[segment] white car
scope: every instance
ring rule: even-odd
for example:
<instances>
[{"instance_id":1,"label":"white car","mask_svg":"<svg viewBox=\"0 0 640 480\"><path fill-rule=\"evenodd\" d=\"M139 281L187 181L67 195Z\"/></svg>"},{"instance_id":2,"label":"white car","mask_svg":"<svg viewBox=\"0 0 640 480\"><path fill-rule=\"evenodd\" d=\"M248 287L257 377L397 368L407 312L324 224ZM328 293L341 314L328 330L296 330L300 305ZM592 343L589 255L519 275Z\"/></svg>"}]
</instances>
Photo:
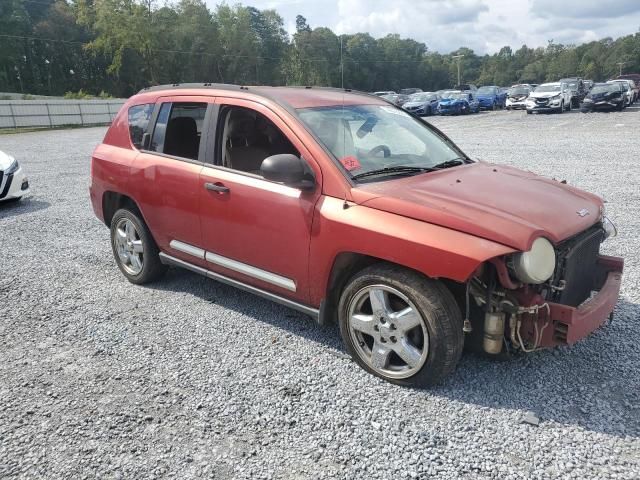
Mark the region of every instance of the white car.
<instances>
[{"instance_id":1,"label":"white car","mask_svg":"<svg viewBox=\"0 0 640 480\"><path fill-rule=\"evenodd\" d=\"M527 114L544 111L550 111L562 113L566 110L571 110L572 91L566 83L553 82L555 83L547 83L539 85L529 96L526 101L526 108Z\"/></svg>"},{"instance_id":2,"label":"white car","mask_svg":"<svg viewBox=\"0 0 640 480\"><path fill-rule=\"evenodd\" d=\"M8 200L17 199L21 198L29 193L29 182L17 160L13 157L0 151L0 202Z\"/></svg>"},{"instance_id":3,"label":"white car","mask_svg":"<svg viewBox=\"0 0 640 480\"><path fill-rule=\"evenodd\" d=\"M529 96L533 89L530 84L520 84L514 85L507 91L507 97L505 106L507 110L518 109L526 109L526 102Z\"/></svg>"},{"instance_id":4,"label":"white car","mask_svg":"<svg viewBox=\"0 0 640 480\"><path fill-rule=\"evenodd\" d=\"M606 83L621 83L625 90L626 106L631 106L634 101L634 88L635 86L631 80L623 79L618 79L612 80Z\"/></svg>"}]
</instances>

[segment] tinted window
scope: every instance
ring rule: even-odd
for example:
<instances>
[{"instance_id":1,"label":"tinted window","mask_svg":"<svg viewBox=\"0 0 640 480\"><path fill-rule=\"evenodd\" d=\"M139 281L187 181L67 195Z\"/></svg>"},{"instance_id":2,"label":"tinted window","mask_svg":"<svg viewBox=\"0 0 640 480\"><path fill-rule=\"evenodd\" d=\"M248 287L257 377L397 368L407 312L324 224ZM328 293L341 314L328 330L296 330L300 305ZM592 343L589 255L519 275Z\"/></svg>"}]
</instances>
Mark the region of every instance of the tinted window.
<instances>
[{"instance_id":1,"label":"tinted window","mask_svg":"<svg viewBox=\"0 0 640 480\"><path fill-rule=\"evenodd\" d=\"M156 123L150 149L154 151L185 158L197 160L201 135L207 104L203 103L164 103L161 107Z\"/></svg>"},{"instance_id":2,"label":"tinted window","mask_svg":"<svg viewBox=\"0 0 640 480\"><path fill-rule=\"evenodd\" d=\"M128 111L128 117L129 131L132 144L137 148L141 148L143 135L147 128L154 106L153 104L144 104L130 107Z\"/></svg>"}]
</instances>

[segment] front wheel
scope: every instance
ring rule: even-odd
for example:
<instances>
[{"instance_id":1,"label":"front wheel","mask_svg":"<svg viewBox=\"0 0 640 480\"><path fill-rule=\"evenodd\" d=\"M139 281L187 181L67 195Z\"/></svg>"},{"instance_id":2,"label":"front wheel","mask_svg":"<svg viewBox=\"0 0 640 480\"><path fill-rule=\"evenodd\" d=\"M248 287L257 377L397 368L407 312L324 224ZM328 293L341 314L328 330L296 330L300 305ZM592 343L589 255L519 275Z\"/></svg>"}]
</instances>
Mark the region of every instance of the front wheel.
<instances>
[{"instance_id":1,"label":"front wheel","mask_svg":"<svg viewBox=\"0 0 640 480\"><path fill-rule=\"evenodd\" d=\"M115 213L111 222L111 241L113 253L120 270L131 283L138 284L144 284L156 280L164 274L168 268L160 262L159 250L146 225L137 212L133 212L126 209L120 209Z\"/></svg>"},{"instance_id":2,"label":"front wheel","mask_svg":"<svg viewBox=\"0 0 640 480\"><path fill-rule=\"evenodd\" d=\"M390 382L405 386L424 387L436 384L453 371L461 355L463 347L462 315L452 294L443 284L414 272L392 265L378 264L367 268L351 279L341 294L338 313L341 336L351 357L365 370Z\"/></svg>"}]
</instances>

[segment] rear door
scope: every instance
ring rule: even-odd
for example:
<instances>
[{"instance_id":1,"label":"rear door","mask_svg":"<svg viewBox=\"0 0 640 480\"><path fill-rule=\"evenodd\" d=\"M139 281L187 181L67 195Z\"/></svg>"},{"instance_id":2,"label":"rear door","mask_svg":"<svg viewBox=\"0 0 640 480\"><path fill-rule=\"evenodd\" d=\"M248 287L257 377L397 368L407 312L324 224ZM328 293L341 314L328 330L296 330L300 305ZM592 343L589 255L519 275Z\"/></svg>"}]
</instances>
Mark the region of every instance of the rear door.
<instances>
[{"instance_id":1,"label":"rear door","mask_svg":"<svg viewBox=\"0 0 640 480\"><path fill-rule=\"evenodd\" d=\"M197 96L170 96L161 98L157 101L150 138L136 159L131 169L131 178L136 186L137 192L136 198L154 238L161 249L185 260L194 260L175 247L177 242L186 242L190 245L199 246L202 240L199 218L199 198L198 189L200 173L203 167L206 138L205 122L214 107L214 98Z\"/></svg>"}]
</instances>

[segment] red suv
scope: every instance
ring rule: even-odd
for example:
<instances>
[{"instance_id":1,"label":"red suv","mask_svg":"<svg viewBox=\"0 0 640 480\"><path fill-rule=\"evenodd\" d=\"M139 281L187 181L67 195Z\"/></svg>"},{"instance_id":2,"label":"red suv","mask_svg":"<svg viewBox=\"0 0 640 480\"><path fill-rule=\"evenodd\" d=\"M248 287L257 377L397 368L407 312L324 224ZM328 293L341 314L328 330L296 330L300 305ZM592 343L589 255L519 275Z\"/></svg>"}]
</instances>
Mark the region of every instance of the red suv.
<instances>
[{"instance_id":1,"label":"red suv","mask_svg":"<svg viewBox=\"0 0 640 480\"><path fill-rule=\"evenodd\" d=\"M377 97L345 90L193 84L148 88L131 98L120 112L92 157L91 198L96 215L110 228L115 261L128 280L138 285L158 279L169 266L178 266L284 304L316 318L322 324L337 321L348 352L365 370L397 384L422 386L436 383L455 368L464 346L494 355L573 343L599 327L613 311L620 287L623 259L599 255L600 243L616 231L605 216L602 199L561 183L506 166L473 161L438 129Z\"/></svg>"}]
</instances>

